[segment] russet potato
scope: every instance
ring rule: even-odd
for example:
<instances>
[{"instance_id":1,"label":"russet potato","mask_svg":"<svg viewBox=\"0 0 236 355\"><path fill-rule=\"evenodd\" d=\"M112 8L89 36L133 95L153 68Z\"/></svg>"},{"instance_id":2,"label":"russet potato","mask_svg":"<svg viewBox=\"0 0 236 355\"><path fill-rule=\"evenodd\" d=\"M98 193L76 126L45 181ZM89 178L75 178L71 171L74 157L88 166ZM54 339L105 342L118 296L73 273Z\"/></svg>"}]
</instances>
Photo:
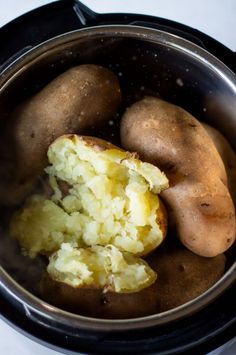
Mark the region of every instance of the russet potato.
<instances>
[{"instance_id":1,"label":"russet potato","mask_svg":"<svg viewBox=\"0 0 236 355\"><path fill-rule=\"evenodd\" d=\"M24 254L33 258L40 254L48 255L49 261L47 269L49 277L45 280L53 280L52 285L63 284L62 295L70 288L80 290L84 294L90 295L92 290L95 298L102 294L109 293L117 295L117 300L119 294L135 294L138 300L142 299L139 293L144 289L149 289L155 282L157 275L141 257L147 255L163 242L167 231L167 219L164 206L160 201L158 195L162 190L168 187L168 179L157 167L139 160L137 155L124 151L108 142L92 137L73 135L64 135L53 142L50 146L48 152L49 165L45 170L48 176L52 192L51 196L32 195L13 217L11 222L10 229L11 236L18 240Z\"/></svg>"},{"instance_id":2,"label":"russet potato","mask_svg":"<svg viewBox=\"0 0 236 355\"><path fill-rule=\"evenodd\" d=\"M16 108L13 113L7 130L9 147L8 151L12 150L12 156L8 158L8 162L2 162L0 174L0 199L2 204L11 205L15 205L22 201L34 187L38 176L42 176L43 170L47 164L47 151L50 144L58 137L64 134L71 133L82 132L93 127L97 127L103 125L115 116L121 101L121 93L118 80L114 73L108 69L98 65L86 64L71 68L57 77L39 92Z\"/></svg>"},{"instance_id":3,"label":"russet potato","mask_svg":"<svg viewBox=\"0 0 236 355\"><path fill-rule=\"evenodd\" d=\"M49 254L57 250L63 242L76 243L77 247L112 244L121 250L137 255L145 255L157 247L163 240L166 234L166 215L164 211L164 206L160 202L158 195L163 189L168 187L168 181L165 175L156 167L148 163L143 163L135 156L97 138L72 135L67 135L57 139L49 148L48 153L49 165L46 169L53 194L50 198L38 195L31 196L13 218L11 224L11 235L18 239L25 253L34 258L38 253ZM61 180L68 185L68 191L65 197L61 190Z\"/></svg>"},{"instance_id":4,"label":"russet potato","mask_svg":"<svg viewBox=\"0 0 236 355\"><path fill-rule=\"evenodd\" d=\"M228 189L226 173L223 162L212 141L200 122L187 112L181 108L159 99L152 97L147 97L128 108L122 118L121 125L121 141L124 148L138 153L141 159L157 166L165 172L170 182L170 187L160 194L167 207L169 219L173 224L182 243L193 252L202 256L213 257L226 251L233 243L235 239L235 209Z\"/></svg>"}]
</instances>

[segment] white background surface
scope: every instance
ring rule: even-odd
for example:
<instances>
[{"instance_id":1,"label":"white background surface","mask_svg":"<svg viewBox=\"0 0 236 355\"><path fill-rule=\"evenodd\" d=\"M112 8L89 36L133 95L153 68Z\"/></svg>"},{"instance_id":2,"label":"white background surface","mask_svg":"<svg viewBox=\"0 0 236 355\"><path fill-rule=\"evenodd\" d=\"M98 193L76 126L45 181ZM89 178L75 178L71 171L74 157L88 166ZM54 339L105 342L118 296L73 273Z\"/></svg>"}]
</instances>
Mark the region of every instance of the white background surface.
<instances>
[{"instance_id":1,"label":"white background surface","mask_svg":"<svg viewBox=\"0 0 236 355\"><path fill-rule=\"evenodd\" d=\"M86 5L97 12L128 12L148 14L156 16L163 17L180 22L200 30L211 36L221 42L236 52L236 0L139 0L82 0ZM0 354L5 355L53 355L60 354L35 343L21 335L0 320ZM0 0L0 26L2 26L16 17L32 9L50 2L49 0ZM236 355L236 343L232 344L228 344L228 346L214 351L214 355L221 353L224 355Z\"/></svg>"}]
</instances>

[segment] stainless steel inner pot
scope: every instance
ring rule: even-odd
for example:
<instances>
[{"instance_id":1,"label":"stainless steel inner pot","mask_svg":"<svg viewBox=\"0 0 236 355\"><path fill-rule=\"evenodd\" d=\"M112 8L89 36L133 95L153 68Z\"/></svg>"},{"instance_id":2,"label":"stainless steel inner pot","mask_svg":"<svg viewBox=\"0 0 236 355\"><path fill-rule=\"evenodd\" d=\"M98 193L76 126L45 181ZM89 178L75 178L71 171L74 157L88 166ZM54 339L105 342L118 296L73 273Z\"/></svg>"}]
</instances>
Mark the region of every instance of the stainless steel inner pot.
<instances>
[{"instance_id":1,"label":"stainless steel inner pot","mask_svg":"<svg viewBox=\"0 0 236 355\"><path fill-rule=\"evenodd\" d=\"M12 109L20 102L37 91L60 73L73 66L85 63L101 64L113 70L119 76L124 99L124 107L146 94L154 93L171 102L182 106L199 119L205 121L219 129L226 137L236 150L236 75L229 70L223 63L203 49L192 43L174 35L157 30L142 27L118 26L101 26L70 32L48 41L29 51L13 62L1 73L0 82L0 95L1 129L3 133L5 123ZM205 293L191 301L174 309L162 313L141 318L125 320L109 320L90 318L69 313L52 306L39 299L34 291L34 285L41 266L38 262L32 264L19 254L19 250L5 234L4 225L0 232L0 286L9 297L11 302L23 305L27 317L41 324L53 326L54 322L66 327L88 330L107 331L127 330L144 328L156 325L163 325L193 314L207 305L222 294L236 279L236 262L230 259L227 271L219 281ZM119 140L117 125L114 125L111 135L117 144ZM27 285L27 277L33 278ZM102 136L104 132L97 132Z\"/></svg>"}]
</instances>

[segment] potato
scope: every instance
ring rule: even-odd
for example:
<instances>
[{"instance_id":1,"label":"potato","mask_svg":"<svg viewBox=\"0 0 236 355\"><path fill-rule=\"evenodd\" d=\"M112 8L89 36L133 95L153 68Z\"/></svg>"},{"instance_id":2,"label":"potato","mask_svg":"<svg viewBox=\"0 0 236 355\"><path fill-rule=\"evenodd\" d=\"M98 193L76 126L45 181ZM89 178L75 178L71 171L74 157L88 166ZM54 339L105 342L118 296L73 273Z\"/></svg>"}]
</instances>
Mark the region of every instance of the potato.
<instances>
[{"instance_id":1,"label":"potato","mask_svg":"<svg viewBox=\"0 0 236 355\"><path fill-rule=\"evenodd\" d=\"M54 193L50 198L38 195L31 196L20 210L16 213L11 222L10 232L13 237L17 238L26 255L34 257L39 253L49 255L59 249L62 242L74 244L78 247L112 244L120 250L137 255L145 255L160 245L166 235L166 216L163 205L159 201L158 195L163 189L168 187L168 181L165 175L156 167L150 164L141 162L136 155L124 151L98 138L72 135L68 135L57 139L48 149L49 167L45 170L49 177L49 182ZM66 183L68 187L66 195L61 191L61 182Z\"/></svg>"},{"instance_id":2,"label":"potato","mask_svg":"<svg viewBox=\"0 0 236 355\"><path fill-rule=\"evenodd\" d=\"M50 144L58 137L64 134L78 132L82 132L89 128L103 124L114 116L121 101L121 94L118 80L114 74L109 70L100 66L87 64L75 67L68 70L56 78L38 93L19 106L13 113L8 130L9 139L14 148L13 154L14 158L10 168L7 172L3 171L0 192L1 202L7 204L17 204L25 197L35 184L35 180L37 176L42 174L44 168L47 164L47 150Z\"/></svg>"},{"instance_id":3,"label":"potato","mask_svg":"<svg viewBox=\"0 0 236 355\"><path fill-rule=\"evenodd\" d=\"M168 210L169 221L173 223L181 242L193 252L202 256L212 257L222 253L232 245L235 239L235 210L227 186L227 177L223 163L212 141L200 123L186 111L179 107L153 97L147 97L128 108L121 120L121 141L124 148L138 153L141 159L157 166L165 172L170 182L170 187L160 194Z\"/></svg>"},{"instance_id":4,"label":"potato","mask_svg":"<svg viewBox=\"0 0 236 355\"><path fill-rule=\"evenodd\" d=\"M203 293L215 283L224 274L225 260L224 254L213 258L205 258L196 255L182 247L172 247L170 248L158 248L152 255L147 258L148 263L157 274L157 280L152 285L137 292L130 293L114 292L109 291L105 292L100 288L82 287L84 288L72 287L62 282L58 282L54 280L47 274L43 276L40 287L42 297L48 302L56 306L78 314L94 317L116 319L140 317L162 312L171 309L187 302Z\"/></svg>"},{"instance_id":5,"label":"potato","mask_svg":"<svg viewBox=\"0 0 236 355\"><path fill-rule=\"evenodd\" d=\"M110 244L105 246L96 245L85 248L76 248L68 243L63 243L58 251L51 255L49 259L49 263L47 270L51 278L56 281L64 283L77 288L85 287L100 288L105 292L109 291L123 293L137 292L150 285L156 281L156 273L150 268L146 262L130 253L122 252L116 247Z\"/></svg>"},{"instance_id":6,"label":"potato","mask_svg":"<svg viewBox=\"0 0 236 355\"><path fill-rule=\"evenodd\" d=\"M17 238L25 254L33 258L38 254L45 254L49 256L48 273L53 281L51 286L62 283L65 291L70 287L79 289L84 296L88 290L88 298L92 290L99 295L109 292L116 294L121 293L135 293L141 302L139 291L148 288L156 281L156 274L140 256L145 255L156 248L164 239L166 232L166 213L162 204L159 200L158 195L163 189L168 187L168 181L164 174L156 167L148 163L141 162L135 154L131 154L120 149L107 142L97 138L73 135L66 135L57 139L49 148L48 153L49 165L45 170L49 177L49 182L54 194L49 197L38 195L31 196L23 207L16 213L11 222L10 231L11 236Z\"/></svg>"},{"instance_id":7,"label":"potato","mask_svg":"<svg viewBox=\"0 0 236 355\"><path fill-rule=\"evenodd\" d=\"M224 136L216 129L215 128L204 123L203 125L207 132L210 136L216 147L218 152L220 155L223 161L226 170L228 181L228 185L231 196L234 202L235 207L236 205L236 155L232 148Z\"/></svg>"}]
</instances>

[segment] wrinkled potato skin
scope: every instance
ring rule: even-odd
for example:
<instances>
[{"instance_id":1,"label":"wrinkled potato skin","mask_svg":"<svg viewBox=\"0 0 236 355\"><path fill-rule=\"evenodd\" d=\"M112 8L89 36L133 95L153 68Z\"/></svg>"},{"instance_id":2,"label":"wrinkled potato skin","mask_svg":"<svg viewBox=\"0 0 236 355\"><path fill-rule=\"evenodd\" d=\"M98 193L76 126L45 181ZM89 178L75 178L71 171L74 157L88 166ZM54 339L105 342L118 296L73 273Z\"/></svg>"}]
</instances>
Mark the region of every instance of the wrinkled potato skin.
<instances>
[{"instance_id":1,"label":"wrinkled potato skin","mask_svg":"<svg viewBox=\"0 0 236 355\"><path fill-rule=\"evenodd\" d=\"M228 185L231 196L234 202L235 207L236 205L236 155L232 148L224 136L216 129L215 128L204 123L203 125L207 132L210 136L216 147L218 152L220 155L223 161L226 170L228 181Z\"/></svg>"},{"instance_id":2,"label":"wrinkled potato skin","mask_svg":"<svg viewBox=\"0 0 236 355\"><path fill-rule=\"evenodd\" d=\"M202 256L211 257L221 254L231 246L235 239L235 210L227 186L227 177L223 163L212 141L200 123L186 111L179 107L153 97L147 97L131 106L124 115L121 122L121 138L122 146L128 150L137 152L142 160L152 163L164 171L170 181L170 187L160 194L167 208L170 223L173 223L181 242L193 252Z\"/></svg>"},{"instance_id":3,"label":"wrinkled potato skin","mask_svg":"<svg viewBox=\"0 0 236 355\"><path fill-rule=\"evenodd\" d=\"M47 163L47 150L50 144L58 137L64 134L78 132L82 132L86 129L106 123L109 119L113 118L121 101L121 93L117 77L109 70L100 66L87 64L89 65L81 65L68 70L56 78L38 93L19 106L13 113L11 121L8 129L8 135L14 148L14 153L15 159L7 174L5 186L3 181L0 191L0 196L2 203L9 204L14 204L19 202L29 191L29 186L34 186L35 178L42 174L43 170ZM9 185L6 189L6 184Z\"/></svg>"},{"instance_id":4,"label":"wrinkled potato skin","mask_svg":"<svg viewBox=\"0 0 236 355\"><path fill-rule=\"evenodd\" d=\"M51 279L49 275L45 273L41 281L40 289L43 299L55 306L71 312L92 317L114 319L123 319L140 317L162 312L178 306L198 296L214 284L224 274L225 260L224 255L220 255L214 258L205 258L198 256L187 250L182 247L175 249L166 251L165 248L158 250L146 259L151 267L158 273L157 281L152 285L136 293L117 293L111 292L103 293L101 289L95 288L74 288L65 284L57 282Z\"/></svg>"}]
</instances>

